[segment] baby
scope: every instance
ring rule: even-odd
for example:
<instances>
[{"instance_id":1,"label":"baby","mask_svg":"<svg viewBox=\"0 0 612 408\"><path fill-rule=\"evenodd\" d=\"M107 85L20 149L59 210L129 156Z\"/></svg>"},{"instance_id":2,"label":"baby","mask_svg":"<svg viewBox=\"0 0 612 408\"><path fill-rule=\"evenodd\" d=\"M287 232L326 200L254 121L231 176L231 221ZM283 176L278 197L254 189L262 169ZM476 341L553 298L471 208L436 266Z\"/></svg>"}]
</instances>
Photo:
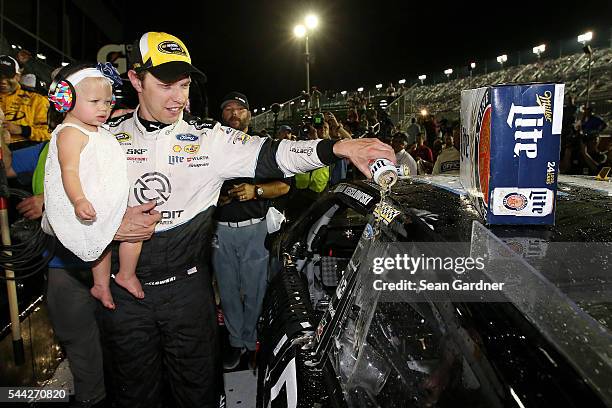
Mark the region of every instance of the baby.
<instances>
[{"instance_id":1,"label":"baby","mask_svg":"<svg viewBox=\"0 0 612 408\"><path fill-rule=\"evenodd\" d=\"M50 89L49 99L57 111L66 113L64 120L53 132L45 168L45 214L46 220L61 243L81 259L94 262L92 268L94 284L90 293L111 310L115 307L110 290L111 252L108 246L120 224L127 205L129 186L126 161L123 150L113 135L101 126L109 117L113 103L113 82L120 82L119 75L110 64L96 66L85 64L66 66L59 71ZM115 278L116 283L126 289L137 298L144 298L144 292L135 272L142 244L123 242L119 245L120 268Z\"/></svg>"}]
</instances>

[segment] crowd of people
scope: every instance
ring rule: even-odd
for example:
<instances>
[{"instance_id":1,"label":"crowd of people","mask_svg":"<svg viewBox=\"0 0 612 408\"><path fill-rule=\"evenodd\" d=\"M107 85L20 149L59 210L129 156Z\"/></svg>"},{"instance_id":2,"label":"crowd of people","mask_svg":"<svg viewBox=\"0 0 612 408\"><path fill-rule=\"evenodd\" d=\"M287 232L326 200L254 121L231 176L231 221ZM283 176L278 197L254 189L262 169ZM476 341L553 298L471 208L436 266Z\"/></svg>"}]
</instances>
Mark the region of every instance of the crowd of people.
<instances>
[{"instance_id":1,"label":"crowd of people","mask_svg":"<svg viewBox=\"0 0 612 408\"><path fill-rule=\"evenodd\" d=\"M412 165L404 153L408 153L417 162L417 171L410 174L422 175L459 174L461 131L460 122L437 117L432 112L409 118L409 124L393 123L385 109L371 104L367 96L359 92L347 98L347 108L335 114L328 112L320 113L322 108L305 105L301 125L305 129L286 135L286 129L292 128L284 124L277 133L276 138L285 138L302 139L315 137L315 132L306 132L306 127L318 125L314 120L318 114L331 129L330 138L377 138L395 148L398 162L403 157L403 164ZM596 176L604 167L612 167L612 138L606 123L602 118L595 114L592 106L577 106L574 95L567 95L563 111L563 128L560 158L560 174ZM392 83L386 91L394 95L398 95ZM342 129L342 134L338 136L334 134L334 129ZM332 122L327 119L331 114Z\"/></svg>"},{"instance_id":2,"label":"crowd of people","mask_svg":"<svg viewBox=\"0 0 612 408\"><path fill-rule=\"evenodd\" d=\"M119 407L204 406L224 406L222 369L235 369L246 354L251 365L256 361L257 325L268 280L268 239L286 219L292 222L337 182L369 176L368 161L383 157L405 166L408 174L459 174L461 124L437 119L432 115L411 118L405 130L393 123L384 109L373 109L363 96L355 95L342 118L320 108L321 91L314 87L309 91L309 109L298 124L280 126L269 135L251 128L251 107L247 95L230 89L218 109L220 121L192 116L186 110L192 78L204 74L192 66L186 44L170 34L151 32L136 40L127 79L138 95L138 105L126 110L114 110L114 89L123 81L110 64L71 64L54 72L47 96L23 85L24 67L16 57L0 55L0 103L5 167L10 178L30 174L33 194L16 207L25 218L41 219L45 231L56 236L61 245L49 265L47 297L50 319L59 341L65 348L75 380L75 406L101 406L109 398ZM561 172L594 175L612 161L612 145L601 134L606 125L590 108L578 109L570 98L565 109ZM215 290L229 339L225 347L219 344ZM391 85L386 90L390 97L402 92ZM169 55L157 53L160 44L170 51Z\"/></svg>"}]
</instances>

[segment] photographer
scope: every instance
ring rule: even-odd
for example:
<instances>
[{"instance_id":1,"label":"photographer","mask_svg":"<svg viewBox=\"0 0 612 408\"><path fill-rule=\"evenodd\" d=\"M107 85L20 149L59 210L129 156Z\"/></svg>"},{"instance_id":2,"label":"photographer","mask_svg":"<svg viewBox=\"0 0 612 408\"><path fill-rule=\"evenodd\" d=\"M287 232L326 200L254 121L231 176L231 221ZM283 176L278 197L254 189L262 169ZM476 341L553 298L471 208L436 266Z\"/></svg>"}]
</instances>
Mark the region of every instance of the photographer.
<instances>
[{"instance_id":1,"label":"photographer","mask_svg":"<svg viewBox=\"0 0 612 408\"><path fill-rule=\"evenodd\" d=\"M348 139L352 139L351 133L346 129L345 129L343 124L338 122L335 116L330 112L324 112L324 122L328 123L329 131L329 135L332 140Z\"/></svg>"}]
</instances>

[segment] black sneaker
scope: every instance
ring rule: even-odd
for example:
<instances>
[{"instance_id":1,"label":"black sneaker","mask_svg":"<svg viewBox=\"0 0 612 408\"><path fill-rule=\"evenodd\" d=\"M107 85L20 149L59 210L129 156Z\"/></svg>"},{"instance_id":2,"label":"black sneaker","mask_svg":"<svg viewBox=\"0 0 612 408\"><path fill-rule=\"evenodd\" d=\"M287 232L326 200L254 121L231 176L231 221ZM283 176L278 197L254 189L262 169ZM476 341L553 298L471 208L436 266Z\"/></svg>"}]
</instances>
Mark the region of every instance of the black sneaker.
<instances>
[{"instance_id":1,"label":"black sneaker","mask_svg":"<svg viewBox=\"0 0 612 408\"><path fill-rule=\"evenodd\" d=\"M236 368L240 364L241 358L245 351L245 349L236 347L230 347L226 353L223 360L223 368L226 370L231 370Z\"/></svg>"}]
</instances>

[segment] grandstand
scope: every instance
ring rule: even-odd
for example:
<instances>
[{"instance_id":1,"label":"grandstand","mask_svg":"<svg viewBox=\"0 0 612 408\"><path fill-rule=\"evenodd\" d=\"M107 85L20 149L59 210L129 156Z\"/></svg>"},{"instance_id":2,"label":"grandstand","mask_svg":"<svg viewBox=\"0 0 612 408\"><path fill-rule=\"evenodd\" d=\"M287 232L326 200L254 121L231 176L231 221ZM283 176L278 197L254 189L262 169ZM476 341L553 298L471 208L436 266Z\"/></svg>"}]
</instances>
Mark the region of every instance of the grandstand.
<instances>
[{"instance_id":1,"label":"grandstand","mask_svg":"<svg viewBox=\"0 0 612 408\"><path fill-rule=\"evenodd\" d=\"M587 87L587 74L589 59L588 55L581 52L553 59L541 60L531 63L507 67L503 69L483 74L448 80L430 85L415 84L405 90L391 102L382 90L363 91L368 95L370 108L379 108L383 99L388 104L385 108L395 125L403 129L409 124L410 118L416 116L423 109L439 118L458 120L459 116L461 90L505 83L561 82L566 84L566 93L576 96L578 105L586 103ZM610 125L612 121L612 48L599 48L592 56L591 77L589 99L596 112ZM307 101L300 96L282 104L277 119L277 124L298 124L302 117L307 111ZM343 118L349 106L348 101L351 94L328 92L321 100L321 111L333 111L338 117ZM274 126L274 113L269 110L255 116L252 121L253 128L272 130Z\"/></svg>"}]
</instances>

